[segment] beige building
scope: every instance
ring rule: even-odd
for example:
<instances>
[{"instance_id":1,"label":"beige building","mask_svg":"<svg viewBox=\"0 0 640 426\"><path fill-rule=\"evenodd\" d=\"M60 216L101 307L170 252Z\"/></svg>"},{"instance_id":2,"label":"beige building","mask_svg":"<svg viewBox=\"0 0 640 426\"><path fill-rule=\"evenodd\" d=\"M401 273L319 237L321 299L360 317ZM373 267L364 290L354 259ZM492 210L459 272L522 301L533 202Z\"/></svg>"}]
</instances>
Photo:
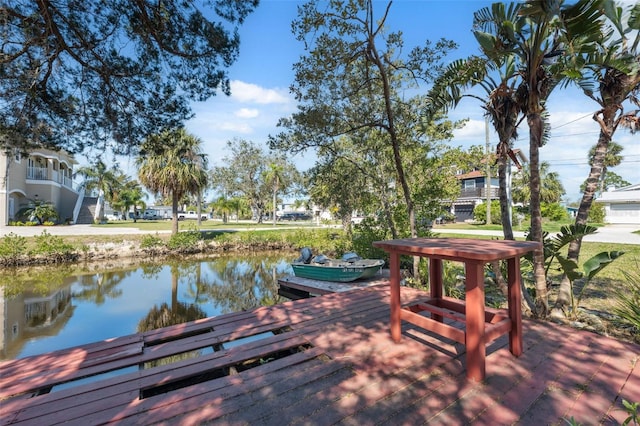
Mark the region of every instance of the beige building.
<instances>
[{"instance_id":1,"label":"beige building","mask_svg":"<svg viewBox=\"0 0 640 426\"><path fill-rule=\"evenodd\" d=\"M63 151L56 151L45 149L36 149L26 157L17 152L10 156L0 153L0 225L6 225L15 220L21 209L27 208L35 200L52 203L55 207L59 214L59 222L74 221L74 211L80 210L78 204L82 201L77 190L72 187L73 166L77 164L73 156Z\"/></svg>"}]
</instances>

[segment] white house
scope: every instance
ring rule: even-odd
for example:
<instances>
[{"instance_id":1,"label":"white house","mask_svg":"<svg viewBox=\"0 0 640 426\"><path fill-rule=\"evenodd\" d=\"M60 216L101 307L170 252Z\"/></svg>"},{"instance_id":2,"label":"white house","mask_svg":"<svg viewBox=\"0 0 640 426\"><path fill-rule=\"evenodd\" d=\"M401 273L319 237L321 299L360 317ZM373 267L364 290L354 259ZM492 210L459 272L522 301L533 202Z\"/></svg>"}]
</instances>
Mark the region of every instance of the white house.
<instances>
[{"instance_id":1,"label":"white house","mask_svg":"<svg viewBox=\"0 0 640 426\"><path fill-rule=\"evenodd\" d=\"M605 222L612 224L636 224L640 225L640 184L636 184L615 189L610 189L603 193L596 201L603 204L605 209Z\"/></svg>"}]
</instances>

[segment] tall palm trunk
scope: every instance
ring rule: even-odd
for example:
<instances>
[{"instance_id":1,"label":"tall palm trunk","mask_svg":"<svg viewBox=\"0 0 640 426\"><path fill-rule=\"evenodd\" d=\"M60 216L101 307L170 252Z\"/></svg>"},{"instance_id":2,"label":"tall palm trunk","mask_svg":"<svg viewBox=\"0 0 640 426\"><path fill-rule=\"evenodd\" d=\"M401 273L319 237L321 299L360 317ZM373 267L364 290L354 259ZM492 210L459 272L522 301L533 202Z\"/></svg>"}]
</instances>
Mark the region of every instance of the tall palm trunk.
<instances>
[{"instance_id":1,"label":"tall palm trunk","mask_svg":"<svg viewBox=\"0 0 640 426\"><path fill-rule=\"evenodd\" d=\"M174 194L172 197L172 235L174 235L178 234L178 197Z\"/></svg>"},{"instance_id":2,"label":"tall palm trunk","mask_svg":"<svg viewBox=\"0 0 640 426\"><path fill-rule=\"evenodd\" d=\"M501 218L503 233L505 240L514 240L511 217L511 213L510 198L508 192L510 189L507 183L507 162L510 161L507 157L501 155L498 159L499 194L499 198L501 214Z\"/></svg>"},{"instance_id":3,"label":"tall palm trunk","mask_svg":"<svg viewBox=\"0 0 640 426\"><path fill-rule=\"evenodd\" d=\"M602 118L594 114L594 119L599 123L601 128L599 138L595 150L585 188L576 216L575 221L575 225L586 225L588 220L588 215L595 198L595 194L598 188L603 175L608 148L615 130L615 117L617 109L616 107L602 109ZM571 287L568 277L563 276L554 308L555 313L560 315L571 302ZM570 243L568 251L567 258L576 262L578 261L581 248L582 238L578 238Z\"/></svg>"},{"instance_id":4,"label":"tall palm trunk","mask_svg":"<svg viewBox=\"0 0 640 426\"><path fill-rule=\"evenodd\" d=\"M535 112L527 115L527 120L530 131L530 180L529 184L530 188L530 212L531 216L530 231L530 240L543 244L542 223L542 218L540 200L540 191L541 187L539 149L541 145L544 124L540 113ZM533 264L536 295L535 301L536 307L536 315L541 318L546 317L549 311L548 300L548 295L544 263L544 252L542 248L540 250L536 250L533 255Z\"/></svg>"}]
</instances>

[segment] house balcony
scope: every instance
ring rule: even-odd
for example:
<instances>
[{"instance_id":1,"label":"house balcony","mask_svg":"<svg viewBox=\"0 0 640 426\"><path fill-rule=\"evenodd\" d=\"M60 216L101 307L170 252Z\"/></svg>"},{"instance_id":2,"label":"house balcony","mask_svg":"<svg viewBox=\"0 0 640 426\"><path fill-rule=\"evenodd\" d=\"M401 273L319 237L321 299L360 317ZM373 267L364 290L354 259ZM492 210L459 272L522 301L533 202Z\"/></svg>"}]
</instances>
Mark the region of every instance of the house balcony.
<instances>
[{"instance_id":1,"label":"house balcony","mask_svg":"<svg viewBox=\"0 0 640 426\"><path fill-rule=\"evenodd\" d=\"M27 179L38 180L50 180L48 174L48 170L47 168L37 167L28 167L27 170Z\"/></svg>"},{"instance_id":2,"label":"house balcony","mask_svg":"<svg viewBox=\"0 0 640 426\"><path fill-rule=\"evenodd\" d=\"M487 192L485 187L477 187L475 188L463 188L460 193L458 199L486 199ZM490 190L490 195L491 199L499 199L499 188L492 187Z\"/></svg>"},{"instance_id":3,"label":"house balcony","mask_svg":"<svg viewBox=\"0 0 640 426\"><path fill-rule=\"evenodd\" d=\"M72 178L68 176L57 171L53 170L50 177L49 174L49 169L44 167L31 167L33 166L27 168L27 179L32 180L45 181L54 182L66 187L73 189L73 183Z\"/></svg>"}]
</instances>

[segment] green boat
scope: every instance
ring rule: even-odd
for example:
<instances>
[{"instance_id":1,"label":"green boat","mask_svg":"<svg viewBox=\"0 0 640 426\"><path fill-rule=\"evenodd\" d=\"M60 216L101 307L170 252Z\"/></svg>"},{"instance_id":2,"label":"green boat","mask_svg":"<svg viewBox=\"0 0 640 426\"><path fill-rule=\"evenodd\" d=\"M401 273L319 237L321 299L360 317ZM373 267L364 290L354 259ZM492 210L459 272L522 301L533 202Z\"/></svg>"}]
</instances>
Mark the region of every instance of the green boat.
<instances>
[{"instance_id":1,"label":"green boat","mask_svg":"<svg viewBox=\"0 0 640 426\"><path fill-rule=\"evenodd\" d=\"M324 281L341 282L349 282L361 279L370 278L379 273L385 262L380 259L361 259L356 255L351 253L347 254L341 259L331 259L321 255L312 257L303 251L302 257L291 263L295 276L305 278Z\"/></svg>"}]
</instances>

